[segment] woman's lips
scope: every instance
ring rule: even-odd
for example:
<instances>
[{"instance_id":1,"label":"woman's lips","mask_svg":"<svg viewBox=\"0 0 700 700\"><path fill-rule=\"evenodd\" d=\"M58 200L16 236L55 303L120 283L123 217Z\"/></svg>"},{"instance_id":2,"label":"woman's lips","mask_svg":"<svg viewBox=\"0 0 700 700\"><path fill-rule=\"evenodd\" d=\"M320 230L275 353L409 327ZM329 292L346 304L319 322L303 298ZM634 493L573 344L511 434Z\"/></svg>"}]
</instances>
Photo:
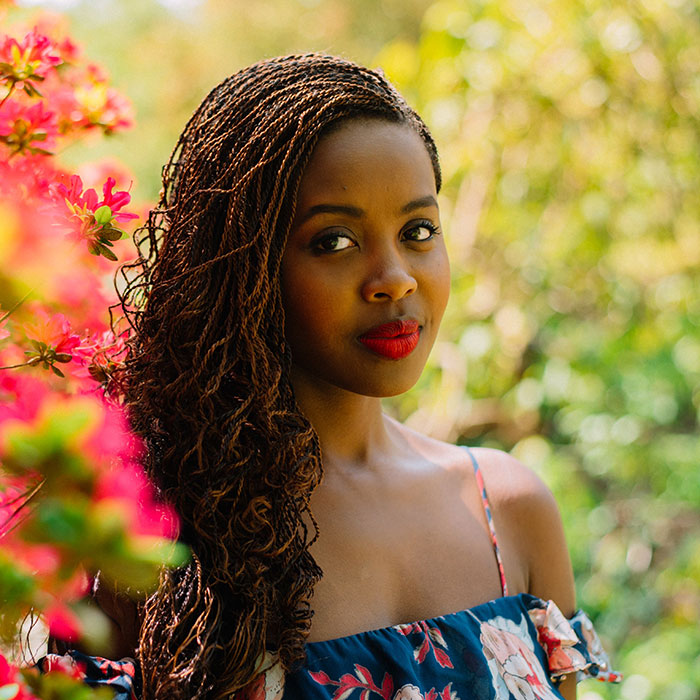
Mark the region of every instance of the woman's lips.
<instances>
[{"instance_id":1,"label":"woman's lips","mask_svg":"<svg viewBox=\"0 0 700 700\"><path fill-rule=\"evenodd\" d=\"M415 348L419 340L420 332L419 324L415 321L409 320L400 320L374 327L357 339L373 352L391 359L401 359L409 355Z\"/></svg>"}]
</instances>

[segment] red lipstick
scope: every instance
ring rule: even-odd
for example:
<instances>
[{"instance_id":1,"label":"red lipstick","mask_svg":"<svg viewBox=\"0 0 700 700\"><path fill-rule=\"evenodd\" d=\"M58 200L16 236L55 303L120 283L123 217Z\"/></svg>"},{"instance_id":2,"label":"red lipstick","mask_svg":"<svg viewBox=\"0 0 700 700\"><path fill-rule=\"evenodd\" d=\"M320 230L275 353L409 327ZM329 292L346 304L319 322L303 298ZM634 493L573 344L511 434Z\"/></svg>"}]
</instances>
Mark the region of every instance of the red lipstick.
<instances>
[{"instance_id":1,"label":"red lipstick","mask_svg":"<svg viewBox=\"0 0 700 700\"><path fill-rule=\"evenodd\" d=\"M401 359L408 356L415 348L419 340L420 332L419 324L413 320L399 320L374 327L359 337L358 340L375 353L391 359Z\"/></svg>"}]
</instances>

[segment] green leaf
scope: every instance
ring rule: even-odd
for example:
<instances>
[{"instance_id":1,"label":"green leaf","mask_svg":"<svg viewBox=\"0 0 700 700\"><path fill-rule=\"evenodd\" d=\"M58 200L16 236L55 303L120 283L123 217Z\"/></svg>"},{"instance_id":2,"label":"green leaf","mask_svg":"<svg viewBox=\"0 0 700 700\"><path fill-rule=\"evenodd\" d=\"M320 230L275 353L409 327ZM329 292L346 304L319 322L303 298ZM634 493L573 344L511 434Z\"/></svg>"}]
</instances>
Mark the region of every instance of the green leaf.
<instances>
[{"instance_id":1,"label":"green leaf","mask_svg":"<svg viewBox=\"0 0 700 700\"><path fill-rule=\"evenodd\" d=\"M61 370L56 367L54 367L56 366L52 364L51 363L50 368L54 374L62 378L66 377L65 376Z\"/></svg>"},{"instance_id":2,"label":"green leaf","mask_svg":"<svg viewBox=\"0 0 700 700\"><path fill-rule=\"evenodd\" d=\"M102 242L109 241L114 241L118 240L122 238L124 232L112 226L105 226L99 233L101 239L106 239Z\"/></svg>"},{"instance_id":3,"label":"green leaf","mask_svg":"<svg viewBox=\"0 0 700 700\"><path fill-rule=\"evenodd\" d=\"M117 261L118 259L116 255L107 247L101 243L95 243L99 251L98 255L99 254L103 255L106 258L112 261Z\"/></svg>"},{"instance_id":4,"label":"green leaf","mask_svg":"<svg viewBox=\"0 0 700 700\"><path fill-rule=\"evenodd\" d=\"M94 213L95 221L101 225L107 225L111 220L113 215L111 210L109 206L103 205L97 209Z\"/></svg>"}]
</instances>

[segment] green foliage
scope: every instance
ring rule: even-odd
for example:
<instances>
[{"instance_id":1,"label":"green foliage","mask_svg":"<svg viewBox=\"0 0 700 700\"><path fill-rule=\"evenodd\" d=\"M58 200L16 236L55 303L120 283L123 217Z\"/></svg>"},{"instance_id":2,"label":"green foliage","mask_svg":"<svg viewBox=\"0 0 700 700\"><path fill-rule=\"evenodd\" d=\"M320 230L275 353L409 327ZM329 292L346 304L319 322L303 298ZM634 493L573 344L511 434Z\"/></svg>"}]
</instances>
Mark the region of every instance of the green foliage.
<instances>
[{"instance_id":1,"label":"green foliage","mask_svg":"<svg viewBox=\"0 0 700 700\"><path fill-rule=\"evenodd\" d=\"M396 410L411 423L432 425L441 437L505 447L539 471L554 490L562 507L577 575L580 604L592 613L623 671L631 676L623 696L639 698L700 697L698 676L700 597L700 508L698 420L700 367L699 200L700 92L696 69L700 55L700 17L694 4L567 2L554 5L519 1L466 3L444 0L429 7L418 43L392 42L380 52L381 64L429 121L441 145L446 181L444 202L455 276L454 295L431 371L414 396L396 401ZM596 684L587 692L615 695Z\"/></svg>"},{"instance_id":2,"label":"green foliage","mask_svg":"<svg viewBox=\"0 0 700 700\"><path fill-rule=\"evenodd\" d=\"M444 439L504 447L538 471L555 492L562 509L576 573L580 605L590 611L626 680L621 690L589 682L579 695L655 700L700 698L700 537L700 444L697 437L700 402L700 197L700 79L700 7L696 0L589 1L485 0L392 1L274 0L263 3L211 0L178 17L152 1L103 2L101 18L78 5L73 28L95 58L109 65L119 85L136 100L139 127L122 140L125 158L141 177L143 193L154 198L159 170L192 108L218 79L253 60L291 51L326 50L382 67L431 126L441 150L445 181L441 205L453 264L453 297L431 365L412 392L387 404L401 418Z\"/></svg>"}]
</instances>

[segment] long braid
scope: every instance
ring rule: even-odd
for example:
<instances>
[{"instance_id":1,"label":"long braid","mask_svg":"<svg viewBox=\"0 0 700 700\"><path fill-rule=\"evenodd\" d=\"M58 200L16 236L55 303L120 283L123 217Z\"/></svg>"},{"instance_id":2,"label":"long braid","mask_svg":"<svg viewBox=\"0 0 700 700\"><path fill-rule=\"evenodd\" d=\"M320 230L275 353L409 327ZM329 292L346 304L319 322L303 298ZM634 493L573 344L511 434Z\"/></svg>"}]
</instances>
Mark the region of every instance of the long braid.
<instances>
[{"instance_id":1,"label":"long braid","mask_svg":"<svg viewBox=\"0 0 700 700\"><path fill-rule=\"evenodd\" d=\"M182 520L181 538L193 548L194 559L180 570L163 570L158 590L146 603L139 650L144 682L143 700L227 698L256 678L265 650L275 650L285 671L304 659L303 645L311 622L310 597L322 573L308 551L319 531L308 506L311 494L323 476L318 437L297 407L290 382L291 354L285 339L279 271L301 177L319 138L344 120L365 116L408 124L421 135L433 162L438 189L440 174L434 143L422 122L382 75L338 58L314 54L266 60L239 71L211 91L189 121L163 171L161 202L135 237L140 259L122 269L127 286L120 296L124 312L131 325L130 354L120 379L134 430L146 440L146 467L167 500L174 504Z\"/></svg>"}]
</instances>

